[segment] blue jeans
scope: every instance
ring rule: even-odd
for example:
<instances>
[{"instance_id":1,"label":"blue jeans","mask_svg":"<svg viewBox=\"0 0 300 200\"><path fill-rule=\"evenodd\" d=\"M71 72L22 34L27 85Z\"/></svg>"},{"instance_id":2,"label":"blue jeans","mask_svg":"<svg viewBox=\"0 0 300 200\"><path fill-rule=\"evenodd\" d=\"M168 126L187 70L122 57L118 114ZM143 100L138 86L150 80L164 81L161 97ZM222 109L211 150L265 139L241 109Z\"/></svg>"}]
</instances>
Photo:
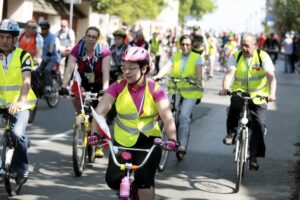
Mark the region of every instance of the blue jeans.
<instances>
[{"instance_id":1,"label":"blue jeans","mask_svg":"<svg viewBox=\"0 0 300 200\"><path fill-rule=\"evenodd\" d=\"M284 59L284 65L285 69L284 72L288 73L292 73L292 55L289 55L285 54Z\"/></svg>"},{"instance_id":2,"label":"blue jeans","mask_svg":"<svg viewBox=\"0 0 300 200\"><path fill-rule=\"evenodd\" d=\"M178 140L180 145L187 146L189 136L190 132L191 116L193 109L197 101L197 99L191 99L183 98L179 95L177 95L176 98L176 105L177 111L181 111L179 112L177 132L178 132ZM170 94L169 97L170 101L172 101L171 96Z\"/></svg>"},{"instance_id":3,"label":"blue jeans","mask_svg":"<svg viewBox=\"0 0 300 200\"><path fill-rule=\"evenodd\" d=\"M12 133L13 133L12 138L14 142L15 146L14 154L12 158L11 167L11 172L14 173L23 173L29 170L29 162L28 158L27 151L29 145L29 141L27 136L25 132L29 117L29 110L24 110L15 114L11 120L10 127L11 125ZM2 154L2 164L1 168L4 168L5 160L5 149L3 149ZM6 147L7 143L7 138L3 136L3 147Z\"/></svg>"}]
</instances>

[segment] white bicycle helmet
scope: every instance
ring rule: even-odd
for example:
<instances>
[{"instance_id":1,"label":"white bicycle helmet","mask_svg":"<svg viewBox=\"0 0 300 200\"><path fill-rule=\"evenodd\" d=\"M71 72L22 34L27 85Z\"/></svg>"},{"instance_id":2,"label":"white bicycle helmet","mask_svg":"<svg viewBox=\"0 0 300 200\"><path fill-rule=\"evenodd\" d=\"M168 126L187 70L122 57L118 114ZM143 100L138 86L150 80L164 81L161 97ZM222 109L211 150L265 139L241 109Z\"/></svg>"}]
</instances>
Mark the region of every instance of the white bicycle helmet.
<instances>
[{"instance_id":1,"label":"white bicycle helmet","mask_svg":"<svg viewBox=\"0 0 300 200\"><path fill-rule=\"evenodd\" d=\"M0 21L0 32L10 33L16 36L18 36L20 31L20 29L18 23L12 20L8 19L4 19L3 21Z\"/></svg>"}]
</instances>

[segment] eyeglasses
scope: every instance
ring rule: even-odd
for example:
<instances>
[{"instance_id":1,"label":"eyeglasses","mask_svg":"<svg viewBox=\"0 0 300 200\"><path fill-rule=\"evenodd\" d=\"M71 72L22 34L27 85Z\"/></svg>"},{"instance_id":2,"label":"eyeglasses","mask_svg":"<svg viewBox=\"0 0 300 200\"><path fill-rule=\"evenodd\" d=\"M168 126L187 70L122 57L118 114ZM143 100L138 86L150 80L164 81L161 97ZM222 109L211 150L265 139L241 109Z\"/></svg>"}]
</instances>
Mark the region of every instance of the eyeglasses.
<instances>
[{"instance_id":1,"label":"eyeglasses","mask_svg":"<svg viewBox=\"0 0 300 200\"><path fill-rule=\"evenodd\" d=\"M121 66L121 71L123 72L127 71L131 72L139 68L137 67L131 67Z\"/></svg>"},{"instance_id":2,"label":"eyeglasses","mask_svg":"<svg viewBox=\"0 0 300 200\"><path fill-rule=\"evenodd\" d=\"M42 30L48 30L48 27L41 27Z\"/></svg>"},{"instance_id":3,"label":"eyeglasses","mask_svg":"<svg viewBox=\"0 0 300 200\"><path fill-rule=\"evenodd\" d=\"M92 39L98 39L98 36L92 35L86 35L85 37Z\"/></svg>"},{"instance_id":4,"label":"eyeglasses","mask_svg":"<svg viewBox=\"0 0 300 200\"><path fill-rule=\"evenodd\" d=\"M181 46L191 46L191 44L187 43L181 43Z\"/></svg>"}]
</instances>

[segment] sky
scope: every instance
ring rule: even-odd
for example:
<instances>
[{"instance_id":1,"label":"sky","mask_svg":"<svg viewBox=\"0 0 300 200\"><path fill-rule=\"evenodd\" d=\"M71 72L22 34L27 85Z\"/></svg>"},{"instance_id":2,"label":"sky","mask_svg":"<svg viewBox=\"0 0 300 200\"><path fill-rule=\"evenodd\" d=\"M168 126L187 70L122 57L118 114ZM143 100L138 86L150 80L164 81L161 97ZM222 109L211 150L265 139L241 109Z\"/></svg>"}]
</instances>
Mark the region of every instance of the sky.
<instances>
[{"instance_id":1,"label":"sky","mask_svg":"<svg viewBox=\"0 0 300 200\"><path fill-rule=\"evenodd\" d=\"M261 22L265 17L265 6L266 0L213 0L219 6L214 12L210 14L206 14L200 22L200 26L207 30L211 28L218 31L231 31L239 33L247 31L253 33L259 33L263 31L263 26L262 28Z\"/></svg>"}]
</instances>

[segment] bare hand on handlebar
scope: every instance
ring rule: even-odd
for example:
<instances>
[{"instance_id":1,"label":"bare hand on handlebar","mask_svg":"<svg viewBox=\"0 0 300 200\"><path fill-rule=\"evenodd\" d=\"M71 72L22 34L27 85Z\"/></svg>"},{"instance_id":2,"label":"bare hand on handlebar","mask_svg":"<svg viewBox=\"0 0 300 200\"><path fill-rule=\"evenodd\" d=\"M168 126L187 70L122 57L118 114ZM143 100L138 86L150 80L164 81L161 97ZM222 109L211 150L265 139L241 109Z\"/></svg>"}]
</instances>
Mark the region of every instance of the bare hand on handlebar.
<instances>
[{"instance_id":1,"label":"bare hand on handlebar","mask_svg":"<svg viewBox=\"0 0 300 200\"><path fill-rule=\"evenodd\" d=\"M219 91L219 95L222 96L226 96L231 93L230 90L227 89L223 89Z\"/></svg>"}]
</instances>

